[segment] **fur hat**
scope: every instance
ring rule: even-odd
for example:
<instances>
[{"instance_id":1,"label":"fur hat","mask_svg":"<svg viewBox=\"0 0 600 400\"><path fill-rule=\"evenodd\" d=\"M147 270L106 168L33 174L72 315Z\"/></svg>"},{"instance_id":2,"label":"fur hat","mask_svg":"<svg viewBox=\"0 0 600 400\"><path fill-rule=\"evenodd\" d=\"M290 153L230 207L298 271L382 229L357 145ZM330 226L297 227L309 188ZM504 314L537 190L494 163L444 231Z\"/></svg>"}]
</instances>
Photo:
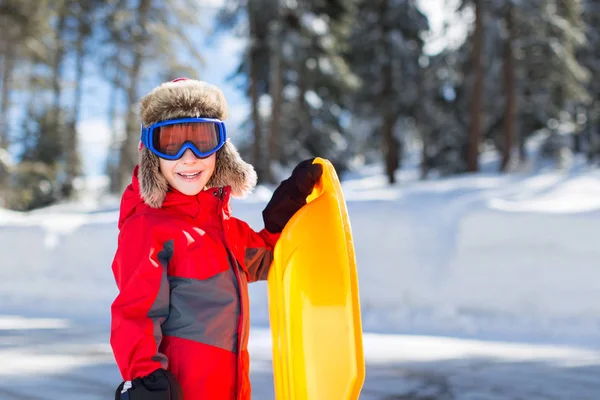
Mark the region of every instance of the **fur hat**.
<instances>
[{"instance_id":1,"label":"fur hat","mask_svg":"<svg viewBox=\"0 0 600 400\"><path fill-rule=\"evenodd\" d=\"M161 121L187 117L195 117L216 118L224 121L227 117L227 102L221 90L217 87L206 82L184 78L180 78L170 82L163 83L141 99L141 119L144 127ZM233 197L244 197L252 191L257 182L257 176L253 166L243 161L234 145L228 139L224 146L216 154L216 161L215 170L206 187L230 186ZM162 205L168 189L168 184L159 167L159 158L143 145L140 151L140 159L139 176L140 194L145 203L151 207L158 208Z\"/></svg>"}]
</instances>

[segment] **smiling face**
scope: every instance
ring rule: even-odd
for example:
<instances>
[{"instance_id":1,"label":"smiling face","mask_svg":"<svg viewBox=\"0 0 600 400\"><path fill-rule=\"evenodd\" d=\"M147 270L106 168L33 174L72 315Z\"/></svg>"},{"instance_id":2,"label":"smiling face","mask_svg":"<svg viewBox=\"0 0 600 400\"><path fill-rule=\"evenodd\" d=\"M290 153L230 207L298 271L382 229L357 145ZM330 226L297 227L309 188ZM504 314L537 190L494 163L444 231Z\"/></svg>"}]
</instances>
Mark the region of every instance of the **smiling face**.
<instances>
[{"instance_id":1,"label":"smiling face","mask_svg":"<svg viewBox=\"0 0 600 400\"><path fill-rule=\"evenodd\" d=\"M180 159L171 161L160 158L160 168L161 172L171 186L177 190L184 194L193 196L204 190L215 169L216 153L214 153L208 157L204 158L197 158L191 150L188 148Z\"/></svg>"}]
</instances>

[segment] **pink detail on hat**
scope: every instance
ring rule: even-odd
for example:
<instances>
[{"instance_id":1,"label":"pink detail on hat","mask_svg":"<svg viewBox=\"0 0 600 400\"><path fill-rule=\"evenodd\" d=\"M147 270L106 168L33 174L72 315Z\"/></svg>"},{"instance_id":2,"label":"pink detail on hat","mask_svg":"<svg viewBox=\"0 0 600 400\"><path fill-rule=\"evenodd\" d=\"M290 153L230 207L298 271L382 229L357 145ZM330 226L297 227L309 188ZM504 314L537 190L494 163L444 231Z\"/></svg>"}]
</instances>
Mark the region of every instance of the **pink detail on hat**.
<instances>
[{"instance_id":1,"label":"pink detail on hat","mask_svg":"<svg viewBox=\"0 0 600 400\"><path fill-rule=\"evenodd\" d=\"M138 147L138 151L141 151L144 146L142 141L139 141Z\"/></svg>"},{"instance_id":2,"label":"pink detail on hat","mask_svg":"<svg viewBox=\"0 0 600 400\"><path fill-rule=\"evenodd\" d=\"M172 81L172 82L176 82L188 80L190 79L185 77L179 77L181 78L177 78L173 80Z\"/></svg>"}]
</instances>

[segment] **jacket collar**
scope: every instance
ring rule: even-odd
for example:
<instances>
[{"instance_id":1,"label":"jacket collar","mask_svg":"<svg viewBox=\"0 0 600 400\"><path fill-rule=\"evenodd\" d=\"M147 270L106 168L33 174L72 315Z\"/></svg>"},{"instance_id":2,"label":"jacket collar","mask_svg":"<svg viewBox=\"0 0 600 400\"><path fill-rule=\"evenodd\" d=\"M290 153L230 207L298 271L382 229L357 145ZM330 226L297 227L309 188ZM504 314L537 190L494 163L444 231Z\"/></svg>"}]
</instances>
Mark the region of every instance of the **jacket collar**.
<instances>
[{"instance_id":1,"label":"jacket collar","mask_svg":"<svg viewBox=\"0 0 600 400\"><path fill-rule=\"evenodd\" d=\"M193 218L198 218L202 213L206 213L208 218L213 211L217 217L222 212L224 217L229 219L230 213L231 186L220 187L208 188L194 196L186 195L169 186L162 208L170 211L181 212Z\"/></svg>"},{"instance_id":2,"label":"jacket collar","mask_svg":"<svg viewBox=\"0 0 600 400\"><path fill-rule=\"evenodd\" d=\"M219 218L228 219L231 215L230 203L231 193L231 186L209 188L199 193L195 196L188 196L178 191L173 188L169 188L161 209L174 213L182 213L193 218L200 218L204 220L210 220ZM136 166L132 174L132 182L125 190L121 199L118 228L121 229L126 220L132 216L139 213L147 213L154 209L145 204L140 194L140 189L138 177L138 167Z\"/></svg>"}]
</instances>

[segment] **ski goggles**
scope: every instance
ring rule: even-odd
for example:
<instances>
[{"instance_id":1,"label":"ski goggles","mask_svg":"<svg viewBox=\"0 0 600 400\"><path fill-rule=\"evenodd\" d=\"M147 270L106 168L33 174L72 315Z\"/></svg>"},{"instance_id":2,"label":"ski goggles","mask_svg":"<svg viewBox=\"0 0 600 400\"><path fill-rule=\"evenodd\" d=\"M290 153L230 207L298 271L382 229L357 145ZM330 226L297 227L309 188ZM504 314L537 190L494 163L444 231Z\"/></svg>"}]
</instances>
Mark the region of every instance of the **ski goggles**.
<instances>
[{"instance_id":1,"label":"ski goggles","mask_svg":"<svg viewBox=\"0 0 600 400\"><path fill-rule=\"evenodd\" d=\"M148 149L161 158L169 160L176 160L182 157L185 151L189 149L199 158L207 157L219 150L224 144L226 140L226 130L225 125L221 120L210 118L185 118L158 122L147 127L142 126L141 131L141 141Z\"/></svg>"}]
</instances>

